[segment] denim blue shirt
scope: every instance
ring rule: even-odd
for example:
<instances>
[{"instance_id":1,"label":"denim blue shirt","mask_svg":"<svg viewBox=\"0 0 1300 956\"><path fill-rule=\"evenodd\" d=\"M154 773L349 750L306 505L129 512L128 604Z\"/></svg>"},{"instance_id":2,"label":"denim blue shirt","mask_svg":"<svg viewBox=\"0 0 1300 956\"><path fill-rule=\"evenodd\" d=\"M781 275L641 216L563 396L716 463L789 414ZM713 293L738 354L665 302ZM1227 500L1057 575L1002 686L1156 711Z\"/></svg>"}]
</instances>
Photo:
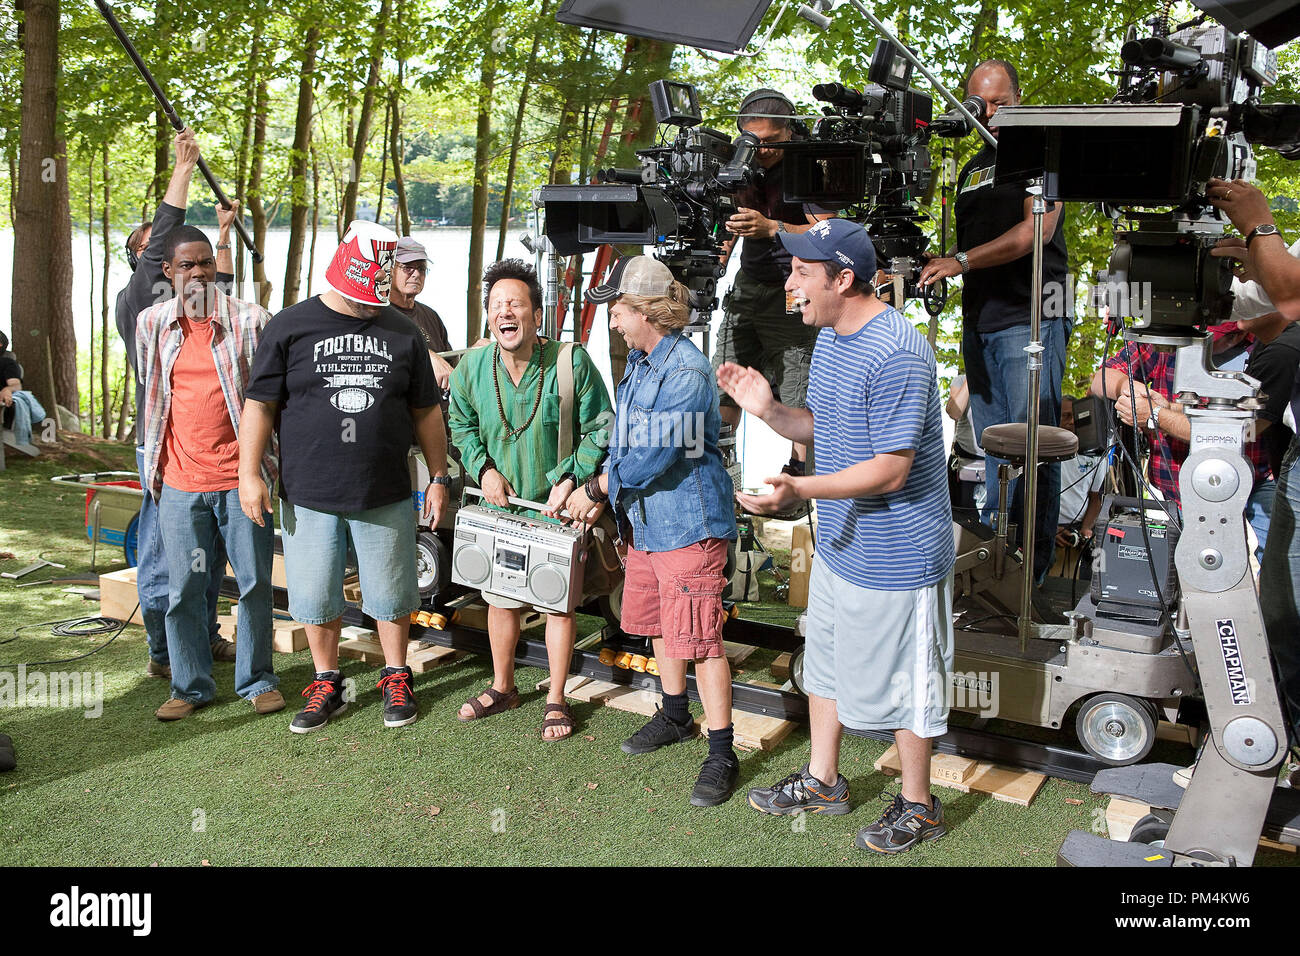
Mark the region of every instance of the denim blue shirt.
<instances>
[{"instance_id":1,"label":"denim blue shirt","mask_svg":"<svg viewBox=\"0 0 1300 956\"><path fill-rule=\"evenodd\" d=\"M679 331L667 334L649 354L635 348L629 354L625 373L616 390L616 417L606 465L609 497L620 520L631 525L634 546L641 551L660 552L681 548L710 538L735 539L734 490L717 444L720 430L717 389L711 365L693 342Z\"/></svg>"}]
</instances>

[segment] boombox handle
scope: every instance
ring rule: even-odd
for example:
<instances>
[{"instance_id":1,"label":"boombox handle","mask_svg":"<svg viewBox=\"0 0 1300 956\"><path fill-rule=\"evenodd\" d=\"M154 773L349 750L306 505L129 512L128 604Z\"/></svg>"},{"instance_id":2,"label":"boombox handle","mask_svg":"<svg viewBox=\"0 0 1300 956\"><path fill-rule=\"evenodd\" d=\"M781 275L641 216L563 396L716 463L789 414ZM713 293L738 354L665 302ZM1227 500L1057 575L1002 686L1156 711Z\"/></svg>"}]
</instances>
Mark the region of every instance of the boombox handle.
<instances>
[{"instance_id":1,"label":"boombox handle","mask_svg":"<svg viewBox=\"0 0 1300 956\"><path fill-rule=\"evenodd\" d=\"M545 504L514 497L506 497L509 504L530 509L540 512L545 512L547 507ZM485 498L483 491L479 488L464 486L462 500L464 495L473 494L481 498ZM558 513L564 517L568 518L572 517L567 510L562 510Z\"/></svg>"}]
</instances>

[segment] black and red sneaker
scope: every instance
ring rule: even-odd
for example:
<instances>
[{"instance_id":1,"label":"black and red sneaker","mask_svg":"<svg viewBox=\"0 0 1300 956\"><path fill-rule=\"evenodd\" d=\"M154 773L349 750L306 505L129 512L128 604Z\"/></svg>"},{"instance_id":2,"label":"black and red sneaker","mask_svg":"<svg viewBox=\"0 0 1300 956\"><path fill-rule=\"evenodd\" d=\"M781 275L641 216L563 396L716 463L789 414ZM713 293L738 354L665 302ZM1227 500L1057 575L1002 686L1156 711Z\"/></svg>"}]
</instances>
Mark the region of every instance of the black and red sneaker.
<instances>
[{"instance_id":1,"label":"black and red sneaker","mask_svg":"<svg viewBox=\"0 0 1300 956\"><path fill-rule=\"evenodd\" d=\"M302 695L308 698L308 703L291 721L290 730L295 733L307 733L324 727L330 719L346 710L347 704L344 698L342 677L338 672L315 673L314 681L303 690Z\"/></svg>"},{"instance_id":2,"label":"black and red sneaker","mask_svg":"<svg viewBox=\"0 0 1300 956\"><path fill-rule=\"evenodd\" d=\"M408 725L418 718L418 707L412 691L412 670L408 667L395 668L386 666L381 672L381 678L376 686L383 690L384 712L384 723L386 727L398 727Z\"/></svg>"}]
</instances>

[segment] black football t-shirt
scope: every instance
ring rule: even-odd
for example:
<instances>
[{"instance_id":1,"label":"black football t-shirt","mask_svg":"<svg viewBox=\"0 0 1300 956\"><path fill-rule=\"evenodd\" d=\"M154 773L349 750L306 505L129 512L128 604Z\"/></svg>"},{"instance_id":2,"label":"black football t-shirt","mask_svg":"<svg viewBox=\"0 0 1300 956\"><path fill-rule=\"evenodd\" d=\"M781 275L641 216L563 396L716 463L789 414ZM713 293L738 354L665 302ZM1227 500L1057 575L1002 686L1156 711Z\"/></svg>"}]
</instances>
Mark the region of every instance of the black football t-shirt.
<instances>
[{"instance_id":1,"label":"black football t-shirt","mask_svg":"<svg viewBox=\"0 0 1300 956\"><path fill-rule=\"evenodd\" d=\"M958 178L958 192L954 207L958 251L965 252L998 238L1024 220L1024 202L1028 195L1023 183L995 184L996 151L986 147L965 165ZM962 310L965 323L975 322L979 332L990 333L1030 322L1033 252L1000 266L971 270L962 279ZM1064 213L1057 220L1055 232L1043 246L1044 320L1062 317L1048 314L1054 302L1066 302L1067 254L1064 232Z\"/></svg>"},{"instance_id":2,"label":"black football t-shirt","mask_svg":"<svg viewBox=\"0 0 1300 956\"><path fill-rule=\"evenodd\" d=\"M253 364L245 397L258 401L280 403L277 426L281 458L280 497L292 503L321 511L354 512L391 504L412 495L406 458L415 437L410 409L437 405L440 397L421 329L393 308L384 308L375 319L365 320L331 310L316 296L278 312L265 327Z\"/></svg>"}]
</instances>

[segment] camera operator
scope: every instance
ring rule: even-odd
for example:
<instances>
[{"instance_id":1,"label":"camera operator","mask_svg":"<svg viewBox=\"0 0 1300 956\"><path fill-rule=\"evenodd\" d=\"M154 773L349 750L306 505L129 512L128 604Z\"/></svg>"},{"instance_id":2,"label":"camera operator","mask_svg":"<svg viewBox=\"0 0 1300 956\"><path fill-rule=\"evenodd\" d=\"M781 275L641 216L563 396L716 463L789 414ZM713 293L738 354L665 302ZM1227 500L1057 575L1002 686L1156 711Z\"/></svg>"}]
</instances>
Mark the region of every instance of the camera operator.
<instances>
[{"instance_id":1,"label":"camera operator","mask_svg":"<svg viewBox=\"0 0 1300 956\"><path fill-rule=\"evenodd\" d=\"M1269 597L1261 602L1265 627L1277 674L1279 694L1292 726L1293 744L1300 739L1300 539L1295 520L1300 510L1300 439L1293 437L1278 474L1270 532L1261 567L1260 593ZM1258 305L1273 308L1289 323L1300 319L1300 249L1294 244L1289 250L1276 228L1266 197L1257 187L1243 181L1211 180L1208 191L1212 204L1224 212L1244 238L1223 240L1213 253L1243 261L1242 277L1259 285L1242 291L1259 296ZM1287 424L1293 431L1300 418L1300 379L1293 383Z\"/></svg>"},{"instance_id":2,"label":"camera operator","mask_svg":"<svg viewBox=\"0 0 1300 956\"><path fill-rule=\"evenodd\" d=\"M963 276L963 353L976 438L990 425L1028 420L1028 374L1024 349L1028 343L1031 305L1033 232L1032 199L1020 184L994 185L996 150L986 146L960 172L955 208L956 244L949 256L931 258L923 268L918 282L924 286L943 278ZM1039 394L1041 424L1058 425L1071 316L1048 314L1045 308L1040 334L1044 352ZM1021 96L1016 69L1004 60L985 60L971 72L966 93L981 97L988 106L980 122L986 126L1000 107L1019 105ZM1034 574L1039 581L1051 566L1059 512L1060 466L1040 465L1042 478L1038 488ZM1058 203L1044 215L1043 284L1045 304L1053 300L1050 290L1064 288L1067 267L1062 208ZM986 499L981 518L988 523L998 502L998 466L1002 461L989 455L986 461ZM1012 491L1011 514L1023 514L1023 483L1017 480Z\"/></svg>"},{"instance_id":3,"label":"camera operator","mask_svg":"<svg viewBox=\"0 0 1300 956\"><path fill-rule=\"evenodd\" d=\"M816 221L835 215L831 211L782 201L781 149L771 147L802 135L792 101L775 90L761 88L750 93L739 106L738 129L754 134L762 143L757 159L765 174L759 184L736 195L739 211L725 223L732 236L742 238L740 270L724 302L724 317L718 333L713 363L715 369L727 361L760 369L769 382L774 396L789 407L804 407L816 330L808 327L788 312L784 287L791 270L791 258L779 241L780 234L804 232ZM785 468L789 474L804 474L807 448L792 442L791 460ZM741 410L725 393L721 401L722 420L734 428L740 424ZM734 237L726 243L726 257L732 252Z\"/></svg>"}]
</instances>

